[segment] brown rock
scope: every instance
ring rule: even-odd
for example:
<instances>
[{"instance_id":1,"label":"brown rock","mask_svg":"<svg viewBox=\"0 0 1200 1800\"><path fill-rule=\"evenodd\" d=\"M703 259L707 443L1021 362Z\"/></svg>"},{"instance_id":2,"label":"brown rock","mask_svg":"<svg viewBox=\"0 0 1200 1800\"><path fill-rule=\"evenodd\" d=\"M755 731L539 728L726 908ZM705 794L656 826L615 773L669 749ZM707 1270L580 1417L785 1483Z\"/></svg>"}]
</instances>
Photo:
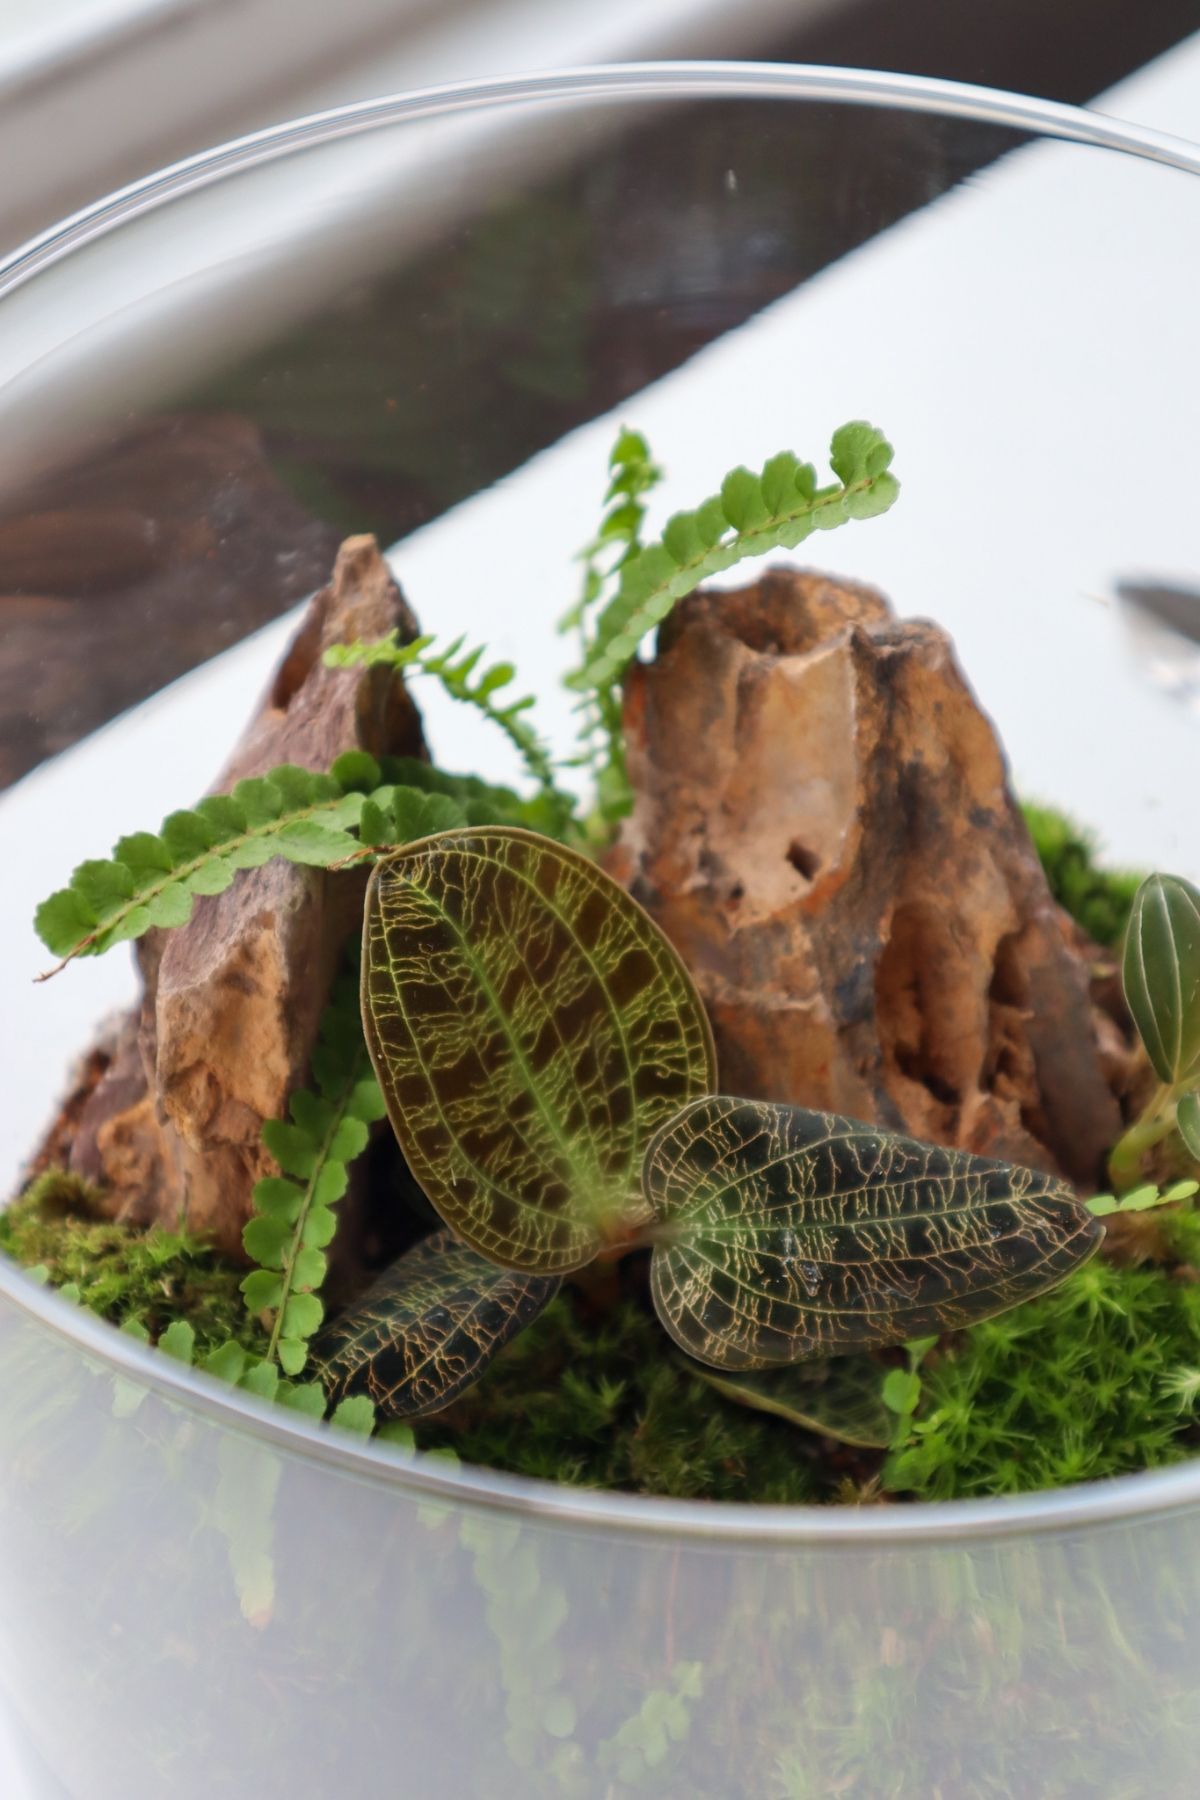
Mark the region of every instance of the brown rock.
<instances>
[{"instance_id":1,"label":"brown rock","mask_svg":"<svg viewBox=\"0 0 1200 1800\"><path fill-rule=\"evenodd\" d=\"M713 1022L723 1091L829 1109L937 1141L1093 1180L1122 1121L1115 1093L1126 1079L1112 1022L1094 1008L1078 934L1053 902L1009 785L1001 747L959 669L948 636L930 623L897 620L876 591L781 569L732 594L699 592L681 605L663 632L655 662L635 670L627 684L625 723L636 806L614 855L614 867L677 945L696 978Z\"/></svg>"},{"instance_id":2,"label":"brown rock","mask_svg":"<svg viewBox=\"0 0 1200 1800\"><path fill-rule=\"evenodd\" d=\"M254 1182L273 1167L259 1139L263 1120L284 1114L289 1093L304 1079L318 1021L345 943L361 917L364 878L349 872L331 874L278 861L240 874L224 895L197 901L191 922L179 931L150 933L138 950L146 994L138 1017L126 1023L107 1074L83 1111L75 1137L71 1166L107 1186L115 1213L141 1222L181 1220L236 1253ZM330 644L397 630L409 638L417 627L372 538L348 539L338 556L332 583L315 597L261 707L217 785L218 792L284 761L323 771L344 750L359 745L377 753L424 755L419 717L401 681L387 670L337 671L324 668L321 655Z\"/></svg>"}]
</instances>

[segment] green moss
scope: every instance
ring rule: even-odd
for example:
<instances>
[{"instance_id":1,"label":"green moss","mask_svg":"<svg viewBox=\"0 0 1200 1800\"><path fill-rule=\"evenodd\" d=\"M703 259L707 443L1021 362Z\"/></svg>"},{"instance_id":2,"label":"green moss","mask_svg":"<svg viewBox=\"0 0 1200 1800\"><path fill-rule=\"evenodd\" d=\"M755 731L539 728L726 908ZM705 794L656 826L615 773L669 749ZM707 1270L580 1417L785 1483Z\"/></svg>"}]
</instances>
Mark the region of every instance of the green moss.
<instances>
[{"instance_id":1,"label":"green moss","mask_svg":"<svg viewBox=\"0 0 1200 1800\"><path fill-rule=\"evenodd\" d=\"M198 1354L232 1336L244 1340L249 1324L238 1287L243 1271L218 1256L209 1245L187 1234L139 1229L102 1218L97 1191L67 1171L50 1170L36 1180L22 1197L0 1212L0 1250L23 1267L41 1270L49 1286L68 1289L73 1297L101 1317L117 1325L136 1319L155 1340L173 1319L186 1318L196 1330Z\"/></svg>"},{"instance_id":2,"label":"green moss","mask_svg":"<svg viewBox=\"0 0 1200 1800\"><path fill-rule=\"evenodd\" d=\"M1109 871L1097 866L1097 848L1094 838L1057 810L1027 802L1021 808L1054 897L1098 944L1115 946L1123 931L1141 875L1124 871Z\"/></svg>"},{"instance_id":3,"label":"green moss","mask_svg":"<svg viewBox=\"0 0 1200 1800\"><path fill-rule=\"evenodd\" d=\"M1200 1393L1200 1285L1158 1269L1115 1267L1097 1258L1049 1295L972 1329L925 1371L921 1408L912 1445L888 1458L884 1485L925 1499L954 1499L1053 1488L1152 1468L1196 1454L1196 1403ZM1195 1240L1194 1215L1180 1215L1180 1230Z\"/></svg>"},{"instance_id":4,"label":"green moss","mask_svg":"<svg viewBox=\"0 0 1200 1800\"><path fill-rule=\"evenodd\" d=\"M419 1447L450 1446L466 1461L519 1474L574 1484L683 1498L788 1503L809 1502L827 1497L836 1478L814 1457L815 1440L785 1423L726 1402L678 1361L660 1326L633 1300L622 1301L603 1321L581 1320L572 1296L564 1295L502 1353L472 1393L447 1414L415 1425Z\"/></svg>"}]
</instances>

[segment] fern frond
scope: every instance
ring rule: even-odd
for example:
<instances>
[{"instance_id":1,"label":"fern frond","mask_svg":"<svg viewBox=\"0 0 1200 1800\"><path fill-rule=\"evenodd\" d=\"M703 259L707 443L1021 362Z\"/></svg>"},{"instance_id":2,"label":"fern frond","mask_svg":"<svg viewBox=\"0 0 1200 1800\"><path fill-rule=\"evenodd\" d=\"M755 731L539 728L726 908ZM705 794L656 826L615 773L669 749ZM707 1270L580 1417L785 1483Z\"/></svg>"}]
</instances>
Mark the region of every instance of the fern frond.
<instances>
[{"instance_id":1,"label":"fern frond","mask_svg":"<svg viewBox=\"0 0 1200 1800\"><path fill-rule=\"evenodd\" d=\"M528 799L471 777L450 775L406 757L377 760L361 750L339 757L328 776L283 765L261 778L239 783L230 796L209 796L192 811L173 813L157 835L142 833L120 840L112 860L80 864L69 885L41 905L34 920L40 939L61 958L52 975L77 956L98 954L149 929L187 924L194 897L222 893L240 869L259 867L277 855L298 863L334 869L375 856L435 832L478 823L516 823L563 841L571 835L573 800L553 787Z\"/></svg>"},{"instance_id":2,"label":"fern frond","mask_svg":"<svg viewBox=\"0 0 1200 1800\"><path fill-rule=\"evenodd\" d=\"M786 451L770 458L759 475L741 467L728 474L719 492L694 511L677 513L669 520L661 539L630 557L623 566L617 591L600 616L595 637L581 668L568 677L568 685L584 693L604 694L613 690L645 635L668 615L676 602L709 578L743 560L781 547L792 549L814 531L833 528L853 519L866 519L888 510L898 494L898 483L888 471L894 451L882 433L864 422L853 422L833 433L830 461L838 481L818 490L815 469Z\"/></svg>"},{"instance_id":3,"label":"fern frond","mask_svg":"<svg viewBox=\"0 0 1200 1800\"><path fill-rule=\"evenodd\" d=\"M640 534L647 509L641 499L662 480L663 471L651 458L648 442L642 434L623 427L609 456L610 477L603 501L605 511L598 533L578 555L584 566L584 576L579 597L558 622L558 631L585 630L589 613L601 597L608 579L640 548Z\"/></svg>"},{"instance_id":4,"label":"fern frond","mask_svg":"<svg viewBox=\"0 0 1200 1800\"><path fill-rule=\"evenodd\" d=\"M257 867L279 854L296 863L328 867L354 851L356 830L367 793L381 781L380 765L365 752L351 751L338 758L329 774L314 773L285 763L264 776L240 780L230 794L205 797L193 809L169 814L157 834L141 832L120 839L110 859L85 861L75 871L68 885L40 904L34 922L39 939L61 960L52 974L77 956L102 953L116 943L136 939L153 927L181 926L189 920L195 896L223 893L239 870Z\"/></svg>"},{"instance_id":5,"label":"fern frond","mask_svg":"<svg viewBox=\"0 0 1200 1800\"><path fill-rule=\"evenodd\" d=\"M372 1070L363 1033L356 977L351 975L339 982L322 1019L311 1066L316 1090L302 1089L290 1097L290 1121L272 1120L263 1125L262 1138L282 1172L257 1182L253 1194L255 1212L242 1232L245 1251L259 1265L240 1285L249 1311L257 1317L267 1313L271 1319L265 1362L277 1362L286 1377L298 1377L307 1361L307 1343L325 1316L319 1294L327 1272L325 1250L335 1233L334 1207L348 1189L348 1164L366 1149L370 1124L384 1116L384 1100Z\"/></svg>"},{"instance_id":6,"label":"fern frond","mask_svg":"<svg viewBox=\"0 0 1200 1800\"><path fill-rule=\"evenodd\" d=\"M661 481L663 470L653 461L645 436L623 427L609 456L610 478L603 502L605 509L597 536L579 554L586 570L579 598L558 623L561 632L573 628L578 632L582 664L589 660L589 635L592 615L624 568L641 553L641 532L647 510L642 498ZM602 822L623 814L630 793L624 765L620 704L610 691L592 691L583 706L584 717L578 733L581 749L572 766L590 770L596 789L596 809Z\"/></svg>"},{"instance_id":7,"label":"fern frond","mask_svg":"<svg viewBox=\"0 0 1200 1800\"><path fill-rule=\"evenodd\" d=\"M434 676L452 699L472 706L504 733L519 753L531 775L544 790L555 791L554 764L548 750L524 715L536 704L531 695L499 705L495 696L515 679L515 667L509 663L496 663L475 674L485 652L482 646L463 651L464 638L460 636L442 650L434 651L434 638L426 634L402 644L395 631L379 641L334 645L325 652L326 667L339 668L386 666Z\"/></svg>"}]
</instances>

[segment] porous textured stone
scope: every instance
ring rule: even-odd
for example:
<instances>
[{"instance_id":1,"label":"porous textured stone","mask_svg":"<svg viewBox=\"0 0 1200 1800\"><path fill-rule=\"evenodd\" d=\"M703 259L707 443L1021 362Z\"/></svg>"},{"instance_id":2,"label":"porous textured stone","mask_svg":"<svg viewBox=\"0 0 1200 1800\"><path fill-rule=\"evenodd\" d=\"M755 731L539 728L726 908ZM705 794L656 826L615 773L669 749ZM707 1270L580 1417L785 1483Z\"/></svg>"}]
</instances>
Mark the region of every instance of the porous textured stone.
<instances>
[{"instance_id":1,"label":"porous textured stone","mask_svg":"<svg viewBox=\"0 0 1200 1800\"><path fill-rule=\"evenodd\" d=\"M1093 998L1093 965L1101 958L1054 903L1012 792L1001 744L960 671L949 636L930 622L897 619L879 592L809 573L775 569L754 585L727 593L701 591L683 602L662 631L655 660L632 670L624 697L628 764L637 799L611 864L676 945L695 977L715 1028L722 1092L837 1111L915 1136L1094 1181L1119 1130L1130 1064L1121 1030Z\"/></svg>"},{"instance_id":2,"label":"porous textured stone","mask_svg":"<svg viewBox=\"0 0 1200 1800\"><path fill-rule=\"evenodd\" d=\"M347 940L361 920L365 875L296 866L278 859L257 870L242 871L222 895L196 900L192 920L180 930L150 933L137 949L145 990L140 1010L123 1027L110 1068L83 1110L72 1149L72 1168L105 1185L114 1214L141 1221L182 1222L236 1253L256 1179L274 1169L260 1137L263 1120L285 1115L289 1094L304 1080L320 1016ZM347 748L422 757L424 748L419 716L399 676L391 670L327 670L321 658L329 645L397 630L408 639L417 626L372 537L360 537L343 544L329 585L314 597L266 695L215 787L218 792L285 761L322 772Z\"/></svg>"}]
</instances>

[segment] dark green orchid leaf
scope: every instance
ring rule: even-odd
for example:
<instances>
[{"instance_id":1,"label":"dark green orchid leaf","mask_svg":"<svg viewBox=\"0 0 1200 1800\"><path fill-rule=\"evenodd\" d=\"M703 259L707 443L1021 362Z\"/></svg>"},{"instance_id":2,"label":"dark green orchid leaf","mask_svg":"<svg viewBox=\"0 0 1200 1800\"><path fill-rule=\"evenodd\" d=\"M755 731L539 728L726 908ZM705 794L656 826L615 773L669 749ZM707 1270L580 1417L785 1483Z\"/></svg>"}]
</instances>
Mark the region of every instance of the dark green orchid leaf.
<instances>
[{"instance_id":1,"label":"dark green orchid leaf","mask_svg":"<svg viewBox=\"0 0 1200 1800\"><path fill-rule=\"evenodd\" d=\"M438 1411L476 1381L499 1350L538 1315L559 1290L560 1279L504 1271L455 1239L449 1231L438 1231L398 1259L351 1308L326 1329L314 1348L315 1369L332 1402L360 1395L370 1399L383 1419L410 1418Z\"/></svg>"},{"instance_id":2,"label":"dark green orchid leaf","mask_svg":"<svg viewBox=\"0 0 1200 1800\"><path fill-rule=\"evenodd\" d=\"M857 1448L886 1448L891 1440L894 1422L882 1396L886 1370L869 1353L860 1353L808 1361L766 1369L719 1374L689 1360L686 1366L723 1396L744 1406L774 1415L810 1431Z\"/></svg>"},{"instance_id":3,"label":"dark green orchid leaf","mask_svg":"<svg viewBox=\"0 0 1200 1800\"><path fill-rule=\"evenodd\" d=\"M1200 1074L1200 891L1181 878L1156 873L1141 884L1135 895L1125 935L1122 974L1127 1004L1154 1068L1164 1083L1177 1084Z\"/></svg>"},{"instance_id":4,"label":"dark green orchid leaf","mask_svg":"<svg viewBox=\"0 0 1200 1800\"><path fill-rule=\"evenodd\" d=\"M624 1241L649 1218L639 1179L645 1147L656 1128L713 1085L715 1060L708 1023L689 976L663 934L627 894L591 861L557 843L516 828L489 826L449 832L407 847L377 865L368 890L363 965L363 1012L367 1040L395 1131L413 1174L437 1211L459 1237L502 1266L561 1273L586 1265L606 1246Z\"/></svg>"},{"instance_id":5,"label":"dark green orchid leaf","mask_svg":"<svg viewBox=\"0 0 1200 1800\"><path fill-rule=\"evenodd\" d=\"M1184 1144L1189 1154L1195 1161L1200 1162L1200 1093L1192 1092L1181 1098L1178 1104L1176 1117L1177 1127Z\"/></svg>"},{"instance_id":6,"label":"dark green orchid leaf","mask_svg":"<svg viewBox=\"0 0 1200 1800\"><path fill-rule=\"evenodd\" d=\"M657 1312L676 1343L699 1360L721 1368L752 1369L890 1344L969 1325L1053 1287L1096 1248L1103 1230L1067 1185L1046 1175L889 1134L844 1118L766 1102L711 1097L693 1103L658 1133L647 1151L643 1183L656 1216L650 1283Z\"/></svg>"}]
</instances>

